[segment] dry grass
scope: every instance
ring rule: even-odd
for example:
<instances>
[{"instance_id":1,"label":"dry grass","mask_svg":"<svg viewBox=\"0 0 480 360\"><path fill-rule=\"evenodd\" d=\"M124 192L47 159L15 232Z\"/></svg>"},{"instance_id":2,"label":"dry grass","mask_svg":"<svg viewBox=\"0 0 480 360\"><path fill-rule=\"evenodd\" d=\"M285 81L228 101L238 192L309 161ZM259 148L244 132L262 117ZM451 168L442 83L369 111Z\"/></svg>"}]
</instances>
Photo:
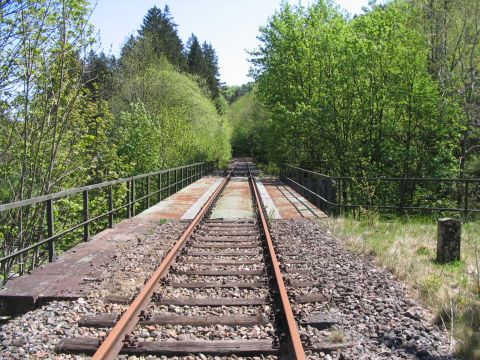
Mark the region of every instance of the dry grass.
<instances>
[{"instance_id":1,"label":"dry grass","mask_svg":"<svg viewBox=\"0 0 480 360\"><path fill-rule=\"evenodd\" d=\"M378 215L368 215L358 219L341 217L326 220L331 231L351 249L357 252L374 255L379 264L386 267L398 278L408 283L419 300L433 311L439 324L444 324L452 335L452 344L456 343L458 353L470 359L480 359L480 226L480 222L470 222L462 224L461 261L445 265L435 263L436 241L436 222L432 219L401 219L388 221L380 219Z\"/></svg>"},{"instance_id":2,"label":"dry grass","mask_svg":"<svg viewBox=\"0 0 480 360\"><path fill-rule=\"evenodd\" d=\"M344 333L339 330L336 330L331 332L328 338L332 343L341 343L345 341L345 337Z\"/></svg>"}]
</instances>

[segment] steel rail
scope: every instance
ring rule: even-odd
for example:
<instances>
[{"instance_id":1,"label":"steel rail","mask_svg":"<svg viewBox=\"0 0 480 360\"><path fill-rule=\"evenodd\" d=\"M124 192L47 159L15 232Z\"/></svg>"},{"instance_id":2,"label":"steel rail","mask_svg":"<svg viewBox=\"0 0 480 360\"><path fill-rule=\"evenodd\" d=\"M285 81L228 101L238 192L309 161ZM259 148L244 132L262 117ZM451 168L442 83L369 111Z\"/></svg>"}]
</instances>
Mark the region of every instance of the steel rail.
<instances>
[{"instance_id":1,"label":"steel rail","mask_svg":"<svg viewBox=\"0 0 480 360\"><path fill-rule=\"evenodd\" d=\"M160 286L159 281L166 274L177 255L200 222L204 217L218 196L223 190L230 179L236 167L236 164L232 170L226 177L204 205L178 240L166 256L128 308L123 314L102 343L93 356L91 360L113 360L121 351L124 345L125 335L130 334L134 329L140 319L140 312L148 307L153 294Z\"/></svg>"},{"instance_id":2,"label":"steel rail","mask_svg":"<svg viewBox=\"0 0 480 360\"><path fill-rule=\"evenodd\" d=\"M255 201L257 205L263 231L265 236L272 265L274 271L275 279L278 288L284 314L288 329L289 337L292 347L294 359L299 360L305 360L306 358L295 318L292 311L292 307L289 300L288 295L281 271L279 262L275 250L264 212L262 201L254 178L247 163L247 169L249 177L254 194Z\"/></svg>"}]
</instances>

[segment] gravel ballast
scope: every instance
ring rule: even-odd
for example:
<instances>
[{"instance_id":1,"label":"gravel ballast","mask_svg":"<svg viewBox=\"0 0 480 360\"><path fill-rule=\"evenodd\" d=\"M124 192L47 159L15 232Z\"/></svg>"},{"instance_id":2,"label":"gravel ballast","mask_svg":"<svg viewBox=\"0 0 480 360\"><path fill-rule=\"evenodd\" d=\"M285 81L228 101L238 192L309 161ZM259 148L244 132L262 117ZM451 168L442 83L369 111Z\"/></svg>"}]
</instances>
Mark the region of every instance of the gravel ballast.
<instances>
[{"instance_id":1,"label":"gravel ballast","mask_svg":"<svg viewBox=\"0 0 480 360\"><path fill-rule=\"evenodd\" d=\"M70 338L78 336L98 337L107 333L109 329L96 329L77 326L78 320L84 316L108 312L120 312L125 306L103 302L104 296L113 295L131 297L136 293L151 274L188 225L188 222L174 220L155 227L145 236L132 235L128 245L117 249L113 255L110 262L100 265L101 281L92 283L88 296L74 301L54 301L9 321L1 326L0 339L2 346L0 358L5 359L84 359L77 355L55 354L53 350L58 341L65 338Z\"/></svg>"},{"instance_id":2,"label":"gravel ballast","mask_svg":"<svg viewBox=\"0 0 480 360\"><path fill-rule=\"evenodd\" d=\"M298 319L307 319L310 314L322 314L335 318L337 323L330 328L321 330L308 326L300 326L301 333L308 335L313 343L334 342L350 344L348 348L327 355L333 358L360 359L455 359L450 355L451 341L446 332L433 323L433 317L428 311L417 304L408 294L406 286L394 278L387 269L377 266L371 258L350 252L318 222L308 220L296 221L278 220L272 222L273 236L278 245L280 254L290 253L294 249L300 253L294 256L280 255L285 271L284 277L294 280L314 280L316 287L289 288L290 299L303 294L322 293L326 301L293 305L294 311ZM312 269L306 274L288 274L289 269ZM292 259L302 260L307 264L287 264ZM314 353L311 358L324 357Z\"/></svg>"},{"instance_id":3,"label":"gravel ballast","mask_svg":"<svg viewBox=\"0 0 480 360\"><path fill-rule=\"evenodd\" d=\"M323 329L300 325L300 332L314 345L329 343L345 345L342 349L329 353L307 353L308 359L455 359L449 353L451 344L447 333L433 323L431 314L408 296L406 286L395 279L387 269L375 265L371 258L346 250L318 221L272 221L273 237L278 246L285 279L295 281L311 280L317 285L309 287L289 288L289 294L294 304L293 309L298 320L307 320L313 313L334 318L334 325ZM130 245L117 250L109 263L101 266L101 281L92 283L89 296L73 301L54 301L2 325L0 335L2 347L1 358L10 359L84 359L82 355L54 354L55 344L62 339L80 336L96 337L108 334L109 328L99 329L80 327L76 324L81 317L108 312L121 312L127 305L105 303L103 299L106 295L134 296L186 227L187 222L171 221L156 227L145 237L131 237ZM249 327L235 326L137 326L135 333L141 340L154 341L240 339L268 339L275 335L274 324L270 323ZM164 305L156 304L150 307L156 314L197 315L240 315L271 314L271 305L254 306L208 307ZM254 290L233 288L193 289L170 287L168 283L161 286L160 291L166 298L181 297L256 298L269 296L268 288ZM234 270L240 267L184 264L176 264L177 270L202 269ZM169 274L168 281L216 281L215 277L202 277L191 275ZM297 296L322 293L326 301L301 304L294 303ZM221 281L262 281L262 276L226 276ZM243 359L239 357L215 357L200 355L171 358L176 359ZM254 256L214 258L227 260L254 259L261 263L263 255L259 254ZM118 356L122 359L158 359L153 357ZM210 256L190 257L188 253L181 258L213 260ZM262 268L260 264L240 266L245 270ZM305 273L288 273L293 270L309 270ZM252 359L275 359L274 355ZM292 260L301 260L297 265L288 262Z\"/></svg>"}]
</instances>

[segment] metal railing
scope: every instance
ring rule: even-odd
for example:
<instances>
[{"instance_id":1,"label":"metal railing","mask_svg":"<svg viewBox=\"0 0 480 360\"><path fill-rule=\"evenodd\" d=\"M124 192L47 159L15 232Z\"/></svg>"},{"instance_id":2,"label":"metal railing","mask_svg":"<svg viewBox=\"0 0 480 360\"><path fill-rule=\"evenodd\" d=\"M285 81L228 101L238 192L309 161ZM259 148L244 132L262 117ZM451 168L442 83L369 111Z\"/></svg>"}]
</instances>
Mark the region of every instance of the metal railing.
<instances>
[{"instance_id":1,"label":"metal railing","mask_svg":"<svg viewBox=\"0 0 480 360\"><path fill-rule=\"evenodd\" d=\"M27 270L35 268L42 260L52 262L56 259L56 244L61 238L78 230L82 232L83 241L89 241L91 237L91 229L94 224L106 219L106 227L113 228L115 219L129 218L136 215L137 209L143 210L149 208L154 199L157 203L214 170L215 162L203 162L193 164L96 184L72 189L11 203L0 204L0 235L0 241L3 240L0 264L4 282L13 275L25 273L25 254L32 253L31 264ZM10 239L15 239L15 234L22 236L26 231L20 216L20 222L11 220L19 217L7 216L8 212L40 214L36 223L36 230L31 232L37 237L30 236L28 246L11 248L10 251L5 251L5 240ZM81 199L74 201L77 209L81 205L81 217L80 221L59 231L55 229L56 220L55 213L60 213L59 209L55 209L56 202L61 203L66 199L81 195ZM105 203L100 205L96 204L95 210L100 213L92 215L92 192L95 199ZM123 200L115 197L115 193L124 196ZM126 210L124 215L120 214L122 209ZM39 252L42 248L44 253Z\"/></svg>"},{"instance_id":2,"label":"metal railing","mask_svg":"<svg viewBox=\"0 0 480 360\"><path fill-rule=\"evenodd\" d=\"M467 214L480 213L480 179L440 178L406 178L384 177L361 177L329 176L287 164L281 164L280 175L283 181L327 213L335 215L342 211L362 209L390 210L400 213L417 212L430 214L434 212Z\"/></svg>"}]
</instances>

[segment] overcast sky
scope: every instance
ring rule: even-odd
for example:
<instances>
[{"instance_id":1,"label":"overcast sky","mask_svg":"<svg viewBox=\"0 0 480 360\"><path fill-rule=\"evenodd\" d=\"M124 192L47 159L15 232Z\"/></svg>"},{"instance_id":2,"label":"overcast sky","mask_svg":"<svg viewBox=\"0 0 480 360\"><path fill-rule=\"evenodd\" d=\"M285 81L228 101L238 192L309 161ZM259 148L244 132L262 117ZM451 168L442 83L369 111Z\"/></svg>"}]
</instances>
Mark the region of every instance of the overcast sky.
<instances>
[{"instance_id":1,"label":"overcast sky","mask_svg":"<svg viewBox=\"0 0 480 360\"><path fill-rule=\"evenodd\" d=\"M259 27L266 24L268 19L280 5L281 0L164 0L160 1L146 0L91 0L92 4L96 4L91 19L97 30L101 41L101 48L107 53L118 55L121 47L127 37L131 34L136 34L148 9L155 6L163 8L167 3L178 27L179 35L185 44L191 33L195 34L201 42L205 41L210 42L217 52L219 61L221 80L228 85L239 85L252 80L247 75L249 67L247 50L252 50L258 46L257 36ZM337 0L338 4L352 14L360 13L363 6L367 5L368 0ZM298 3L298 0L288 0L292 3ZM312 1L303 0L304 5Z\"/></svg>"}]
</instances>

